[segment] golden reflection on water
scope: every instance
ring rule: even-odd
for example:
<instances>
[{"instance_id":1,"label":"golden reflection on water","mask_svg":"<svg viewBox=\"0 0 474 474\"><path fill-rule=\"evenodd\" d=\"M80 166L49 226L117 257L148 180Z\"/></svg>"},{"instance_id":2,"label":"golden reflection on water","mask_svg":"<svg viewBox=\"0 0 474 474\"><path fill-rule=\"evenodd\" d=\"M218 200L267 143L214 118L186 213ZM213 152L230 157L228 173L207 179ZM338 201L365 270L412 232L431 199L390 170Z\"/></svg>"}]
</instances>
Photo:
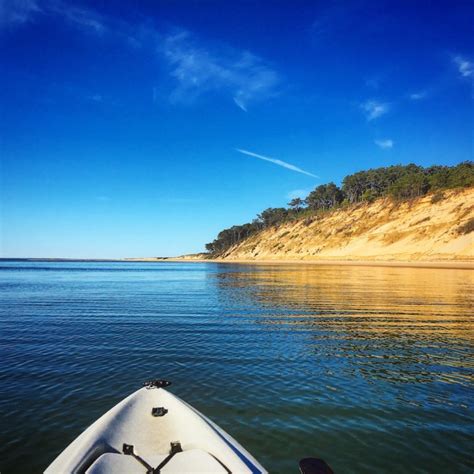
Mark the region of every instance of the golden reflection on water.
<instances>
[{"instance_id":1,"label":"golden reflection on water","mask_svg":"<svg viewBox=\"0 0 474 474\"><path fill-rule=\"evenodd\" d=\"M292 312L287 314L287 320L274 320L279 324L301 324L295 310L302 309L305 319L310 315L318 324L336 329L376 336L415 335L422 338L442 335L449 337L474 340L473 316L474 302L474 275L472 270L396 267L318 266L314 265L282 266L248 266L248 272L235 272L228 284L250 287L254 297L263 305L276 305L291 308Z\"/></svg>"},{"instance_id":2,"label":"golden reflection on water","mask_svg":"<svg viewBox=\"0 0 474 474\"><path fill-rule=\"evenodd\" d=\"M473 274L471 270L386 267L326 266L308 265L282 266L248 266L246 271L227 274L222 284L243 290L264 309L260 322L271 327L305 331L307 335L300 354L304 358L311 354L317 367L329 367L334 360L341 360L346 376L359 375L371 380L382 379L399 383L436 381L465 384L472 380L473 357L472 352L474 339L473 316Z\"/></svg>"}]
</instances>

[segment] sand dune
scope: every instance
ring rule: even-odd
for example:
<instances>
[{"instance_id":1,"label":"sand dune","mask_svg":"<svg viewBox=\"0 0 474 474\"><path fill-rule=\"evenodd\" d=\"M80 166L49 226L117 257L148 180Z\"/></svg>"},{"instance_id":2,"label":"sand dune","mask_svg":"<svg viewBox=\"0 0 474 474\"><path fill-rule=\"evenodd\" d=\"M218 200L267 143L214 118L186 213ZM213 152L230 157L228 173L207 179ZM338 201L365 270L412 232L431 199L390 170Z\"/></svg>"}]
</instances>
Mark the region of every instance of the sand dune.
<instances>
[{"instance_id":1,"label":"sand dune","mask_svg":"<svg viewBox=\"0 0 474 474\"><path fill-rule=\"evenodd\" d=\"M444 198L437 202L432 202L433 195L428 195L412 201L399 203L387 199L379 200L371 204L362 204L349 208L337 210L309 218L302 219L260 232L230 249L222 258L226 261L363 261L404 262L474 262L474 232L467 232L467 223L474 219L474 188L469 189L444 191Z\"/></svg>"}]
</instances>

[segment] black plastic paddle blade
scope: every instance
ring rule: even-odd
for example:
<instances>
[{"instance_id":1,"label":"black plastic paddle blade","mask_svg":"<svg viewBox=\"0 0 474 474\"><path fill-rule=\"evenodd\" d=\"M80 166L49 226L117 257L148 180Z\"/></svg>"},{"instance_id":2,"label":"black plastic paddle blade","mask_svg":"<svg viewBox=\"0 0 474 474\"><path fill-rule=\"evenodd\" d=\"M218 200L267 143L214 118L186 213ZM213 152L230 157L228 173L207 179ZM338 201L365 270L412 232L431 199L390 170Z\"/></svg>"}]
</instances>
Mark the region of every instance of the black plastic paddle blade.
<instances>
[{"instance_id":1,"label":"black plastic paddle blade","mask_svg":"<svg viewBox=\"0 0 474 474\"><path fill-rule=\"evenodd\" d=\"M304 458L299 461L299 467L301 474L334 474L333 470L329 466L324 460L316 458Z\"/></svg>"}]
</instances>

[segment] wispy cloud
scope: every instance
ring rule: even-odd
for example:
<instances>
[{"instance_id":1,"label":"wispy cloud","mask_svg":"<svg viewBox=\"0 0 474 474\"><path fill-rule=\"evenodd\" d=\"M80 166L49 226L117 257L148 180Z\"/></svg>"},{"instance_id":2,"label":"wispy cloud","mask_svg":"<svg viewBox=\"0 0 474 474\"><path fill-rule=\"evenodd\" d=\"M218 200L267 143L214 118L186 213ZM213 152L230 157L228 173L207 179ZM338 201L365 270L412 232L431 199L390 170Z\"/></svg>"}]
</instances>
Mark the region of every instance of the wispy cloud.
<instances>
[{"instance_id":1,"label":"wispy cloud","mask_svg":"<svg viewBox=\"0 0 474 474\"><path fill-rule=\"evenodd\" d=\"M451 74L447 77L439 76L433 80L431 84L424 88L419 90L415 90L405 96L412 101L420 101L433 98L439 95L457 83L452 80L452 76ZM474 61L470 58L460 55L451 54L448 58L450 62L450 66L454 69L461 79L469 82L474 81Z\"/></svg>"},{"instance_id":2,"label":"wispy cloud","mask_svg":"<svg viewBox=\"0 0 474 474\"><path fill-rule=\"evenodd\" d=\"M104 101L104 99L102 95L100 94L95 94L87 96L87 99L93 102L95 102L100 103Z\"/></svg>"},{"instance_id":3,"label":"wispy cloud","mask_svg":"<svg viewBox=\"0 0 474 474\"><path fill-rule=\"evenodd\" d=\"M453 58L453 62L457 67L458 71L462 77L466 78L474 76L474 63L463 57L458 55Z\"/></svg>"},{"instance_id":4,"label":"wispy cloud","mask_svg":"<svg viewBox=\"0 0 474 474\"><path fill-rule=\"evenodd\" d=\"M106 32L107 28L105 19L96 12L87 8L75 6L60 0L52 0L44 4L47 5L46 11L60 16L74 26L86 32L92 32L98 34L102 34Z\"/></svg>"},{"instance_id":5,"label":"wispy cloud","mask_svg":"<svg viewBox=\"0 0 474 474\"><path fill-rule=\"evenodd\" d=\"M14 26L24 24L31 21L34 16L42 11L38 4L38 1L34 0L2 0L0 3L0 28L4 28L10 26Z\"/></svg>"},{"instance_id":6,"label":"wispy cloud","mask_svg":"<svg viewBox=\"0 0 474 474\"><path fill-rule=\"evenodd\" d=\"M394 141L391 139L378 139L373 142L380 148L383 149L389 149L393 148L394 144Z\"/></svg>"},{"instance_id":7,"label":"wispy cloud","mask_svg":"<svg viewBox=\"0 0 474 474\"><path fill-rule=\"evenodd\" d=\"M282 81L280 75L264 60L251 52L230 47L218 42L207 42L198 38L190 32L182 29L174 34L167 34L156 29L148 24L134 24L103 15L96 11L78 4L72 4L64 0L0 0L0 28L7 26L20 24L35 20L39 15L59 18L68 24L84 33L91 33L101 36L111 34L133 48L151 45L156 56L160 61L164 61L175 84L170 96L171 102L191 103L198 97L207 93L216 93L227 97L241 110L247 112L250 105L277 96ZM153 93L153 101L157 101L157 94Z\"/></svg>"},{"instance_id":8,"label":"wispy cloud","mask_svg":"<svg viewBox=\"0 0 474 474\"><path fill-rule=\"evenodd\" d=\"M192 101L201 95L212 92L218 92L229 96L240 109L247 111L249 104L275 96L280 80L278 73L257 56L247 51L240 51L219 44L207 45L185 30L176 34L167 36L164 40L161 49L170 69L170 73L177 83L171 97L172 101L185 102Z\"/></svg>"},{"instance_id":9,"label":"wispy cloud","mask_svg":"<svg viewBox=\"0 0 474 474\"><path fill-rule=\"evenodd\" d=\"M0 2L0 28L20 25L34 20L40 14L45 16L52 15L63 19L83 31L101 34L105 32L107 28L104 18L96 12L85 7L76 6L62 0L44 0L40 1L34 0L4 0Z\"/></svg>"},{"instance_id":10,"label":"wispy cloud","mask_svg":"<svg viewBox=\"0 0 474 474\"><path fill-rule=\"evenodd\" d=\"M374 120L388 113L390 107L388 103L384 103L374 100L368 100L360 105L361 108L365 115L367 120L370 121Z\"/></svg>"},{"instance_id":11,"label":"wispy cloud","mask_svg":"<svg viewBox=\"0 0 474 474\"><path fill-rule=\"evenodd\" d=\"M249 151L242 149L237 148L236 151L243 154L273 163L277 165L296 172L310 176L315 178L319 178L319 176L306 171L296 166L281 160L265 156Z\"/></svg>"},{"instance_id":12,"label":"wispy cloud","mask_svg":"<svg viewBox=\"0 0 474 474\"><path fill-rule=\"evenodd\" d=\"M410 93L408 96L410 100L417 101L425 99L428 95L428 91L424 90L426 91L421 91Z\"/></svg>"}]
</instances>

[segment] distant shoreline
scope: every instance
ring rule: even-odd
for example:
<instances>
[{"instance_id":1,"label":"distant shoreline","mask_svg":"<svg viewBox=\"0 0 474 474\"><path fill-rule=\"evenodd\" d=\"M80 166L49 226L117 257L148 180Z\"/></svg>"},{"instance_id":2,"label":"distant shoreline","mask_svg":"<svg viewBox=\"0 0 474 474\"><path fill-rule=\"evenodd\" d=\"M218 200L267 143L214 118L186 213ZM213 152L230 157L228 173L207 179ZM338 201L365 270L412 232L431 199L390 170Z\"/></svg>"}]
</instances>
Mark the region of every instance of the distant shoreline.
<instances>
[{"instance_id":1,"label":"distant shoreline","mask_svg":"<svg viewBox=\"0 0 474 474\"><path fill-rule=\"evenodd\" d=\"M353 266L376 267L395 267L455 269L465 269L474 270L474 261L458 260L460 261L405 261L361 260L327 260L305 259L295 260L289 259L267 260L234 259L230 260L226 259L211 259L197 258L175 257L167 258L137 258L125 259L126 261L137 262L156 262L209 263L267 265L308 265L331 266Z\"/></svg>"},{"instance_id":2,"label":"distant shoreline","mask_svg":"<svg viewBox=\"0 0 474 474\"><path fill-rule=\"evenodd\" d=\"M224 259L214 259L179 257L152 257L148 258L97 259L52 258L0 258L0 262L46 262L55 263L68 262L72 263L77 262L131 263L211 263L245 265L303 265L326 266L345 266L368 267L384 267L450 269L457 269L474 270L474 261L458 260L460 261L399 261L389 260L385 261L381 260L321 260L303 259L295 260L289 259L267 260L234 259L230 260Z\"/></svg>"}]
</instances>

